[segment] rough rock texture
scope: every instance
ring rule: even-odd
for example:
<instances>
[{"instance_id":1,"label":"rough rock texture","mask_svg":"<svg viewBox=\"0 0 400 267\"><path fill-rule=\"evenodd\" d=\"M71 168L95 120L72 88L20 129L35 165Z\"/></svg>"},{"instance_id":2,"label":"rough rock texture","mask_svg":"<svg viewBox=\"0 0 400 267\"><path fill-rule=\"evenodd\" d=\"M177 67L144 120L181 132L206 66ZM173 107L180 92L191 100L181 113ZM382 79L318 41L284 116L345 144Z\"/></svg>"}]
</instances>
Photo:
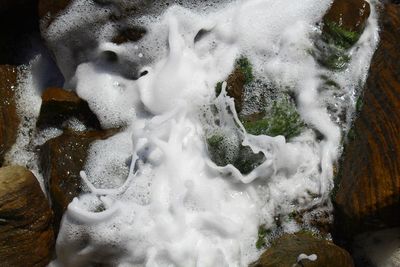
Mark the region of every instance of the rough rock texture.
<instances>
[{"instance_id":1,"label":"rough rock texture","mask_svg":"<svg viewBox=\"0 0 400 267\"><path fill-rule=\"evenodd\" d=\"M37 123L37 127L42 128L50 126L60 127L64 121L72 117L77 118L87 126L93 128L100 129L100 123L97 118L90 109L87 102L81 99L73 92L67 91L62 88L48 88L42 95L42 103L39 117Z\"/></svg>"},{"instance_id":2,"label":"rough rock texture","mask_svg":"<svg viewBox=\"0 0 400 267\"><path fill-rule=\"evenodd\" d=\"M382 23L381 42L372 60L368 78L366 83L363 100L363 106L359 115L354 124L354 138L346 145L340 177L341 182L334 200L337 208L336 223L339 231L347 235L368 230L374 230L390 226L400 226L400 107L400 6L389 4L381 17Z\"/></svg>"},{"instance_id":3,"label":"rough rock texture","mask_svg":"<svg viewBox=\"0 0 400 267\"><path fill-rule=\"evenodd\" d=\"M325 15L323 19L325 23L329 21L335 23L339 26L349 31L360 33L364 29L367 18L368 19L370 12L370 7L369 3L364 0L335 0L329 10ZM323 30L329 30L326 26Z\"/></svg>"},{"instance_id":4,"label":"rough rock texture","mask_svg":"<svg viewBox=\"0 0 400 267\"><path fill-rule=\"evenodd\" d=\"M308 267L349 267L354 266L353 261L348 252L329 241L318 239L307 233L299 233L295 234L286 234L274 242L272 246L265 251L257 262L250 265L250 267L301 267L299 266ZM305 254L308 256L313 254L317 255L317 259L314 262L307 259L302 260L298 263L298 256L301 254Z\"/></svg>"},{"instance_id":5,"label":"rough rock texture","mask_svg":"<svg viewBox=\"0 0 400 267\"><path fill-rule=\"evenodd\" d=\"M15 141L18 127L19 123L19 119L16 113L15 98L15 91L17 84L17 71L15 67L7 65L0 65L0 166L4 165L3 164L4 156L7 151L11 148Z\"/></svg>"},{"instance_id":6,"label":"rough rock texture","mask_svg":"<svg viewBox=\"0 0 400 267\"><path fill-rule=\"evenodd\" d=\"M52 213L47 200L42 191L34 175L28 170L19 166L0 167L0 260L1 258L0 266L46 266L50 261L54 244L54 233L51 225Z\"/></svg>"},{"instance_id":7,"label":"rough rock texture","mask_svg":"<svg viewBox=\"0 0 400 267\"><path fill-rule=\"evenodd\" d=\"M107 138L116 132L116 130L109 130L105 131L99 131L77 132L66 131L60 136L46 142L40 149L40 164L44 177L46 186L50 196L55 216L55 226L58 228L62 216L68 205L74 197L78 196L82 192L81 183L81 179L79 173L83 168L86 161L88 151L90 144L96 140Z\"/></svg>"}]
</instances>

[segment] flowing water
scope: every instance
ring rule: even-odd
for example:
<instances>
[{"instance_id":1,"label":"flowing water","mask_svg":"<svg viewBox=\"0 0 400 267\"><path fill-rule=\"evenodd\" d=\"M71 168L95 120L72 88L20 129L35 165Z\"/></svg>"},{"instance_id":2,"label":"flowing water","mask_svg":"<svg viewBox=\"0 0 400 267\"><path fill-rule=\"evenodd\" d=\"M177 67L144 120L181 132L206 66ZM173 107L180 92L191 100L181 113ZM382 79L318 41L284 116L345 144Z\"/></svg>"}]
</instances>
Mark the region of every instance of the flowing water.
<instances>
[{"instance_id":1,"label":"flowing water","mask_svg":"<svg viewBox=\"0 0 400 267\"><path fill-rule=\"evenodd\" d=\"M121 132L106 140L98 141L91 146L88 161L81 174L87 192L73 200L64 216L57 242L57 258L51 266L90 266L99 263L121 266L246 266L258 258L262 251L256 247L260 224L273 236L281 232L295 232L305 228L312 229L307 220L301 225L290 215L301 210L314 216L331 211L330 194L333 188L334 167L341 153L342 143L351 123L360 89L365 80L370 60L378 39L375 2L371 2L372 12L363 35L350 51L351 59L346 69L339 71L330 71L320 66L311 52L315 49L315 42L321 35L320 20L331 4L331 0L249 0L245 1L213 1L153 4L149 12L138 11L135 16L126 18L126 23L145 27L148 33L138 41L118 45L107 41L113 30L113 22L105 19L114 5L97 5L90 1L77 1L47 29L46 37L54 51L58 64L66 79L65 88L74 88L79 96L86 100L104 127L122 127ZM268 115L270 103L286 97L292 99L302 124L294 136L253 135L246 132L242 117L265 109ZM240 113L236 112L234 101L226 94L226 83L220 84L221 93L217 96L215 90L217 83L226 80L240 58L250 62L253 79L245 86L244 107ZM219 164L212 156L210 142L216 136L222 136L227 159L240 157L244 146L249 155L259 155L259 163L244 171L234 164ZM34 82L28 68L20 102L27 99L38 99L38 94L31 93ZM13 152L14 161L26 161L22 147L25 141L21 137ZM49 129L38 143L43 142L43 138L60 134ZM83 40L91 40L92 47L79 47ZM337 85L324 88L328 76ZM129 1L115 1L129 7Z\"/></svg>"}]
</instances>

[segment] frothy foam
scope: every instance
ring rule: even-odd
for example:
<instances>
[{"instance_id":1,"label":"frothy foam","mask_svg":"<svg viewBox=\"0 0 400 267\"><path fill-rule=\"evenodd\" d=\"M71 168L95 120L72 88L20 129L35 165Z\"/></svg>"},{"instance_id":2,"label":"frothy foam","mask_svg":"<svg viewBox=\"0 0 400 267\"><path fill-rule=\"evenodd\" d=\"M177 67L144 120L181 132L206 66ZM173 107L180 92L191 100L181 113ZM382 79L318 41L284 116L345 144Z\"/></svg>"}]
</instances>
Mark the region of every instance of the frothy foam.
<instances>
[{"instance_id":1,"label":"frothy foam","mask_svg":"<svg viewBox=\"0 0 400 267\"><path fill-rule=\"evenodd\" d=\"M97 44L91 51L74 58L67 58L73 53L60 43L87 25L96 25L92 20L80 22L81 10L93 14L85 17L95 18L104 7L98 8L79 0L62 16L53 23L47 34L56 50L56 56L69 85L75 85L78 95L86 100L99 118L103 127L125 127L123 133L104 141L98 141L91 147L90 156L82 176L89 189L86 194L74 199L64 217L57 243L57 260L51 264L63 266L87 266L94 263L107 263L119 266L245 266L257 258L261 252L256 248L258 226L263 225L267 228L275 227L277 218L287 218L280 222L283 231L294 232L301 228L288 214L329 204L329 194L333 187L333 166L340 153L342 133L347 131L351 116L342 121L337 114L343 110L352 116L359 81L363 82L377 41L376 15L373 9L367 28L355 48L351 50L352 60L345 71L333 73L320 67L307 50L313 49L313 37L321 32L317 25L332 1L249 0L223 4L213 3L209 9L205 3L202 8L188 9L174 4L158 16L143 15L128 19L127 23L144 24L149 33L137 43L116 45L108 42L113 28L109 22L86 40L96 40ZM214 90L216 83L227 78L239 56L246 56L253 65L254 75L263 82L251 84L254 92L247 91L248 96L268 94L265 83L273 84L278 94L289 92L295 95L298 110L307 127L297 137L287 140L282 136L251 135L247 133L235 111L233 100L227 96L223 85L222 92L216 99ZM235 132L227 142L241 142L255 153L262 152L266 160L245 175L232 165L218 166L209 158L206 139L210 131ZM333 77L340 87L337 91L319 91L323 75ZM113 63L103 59L104 55L114 57ZM328 110L329 105L337 107L336 113ZM246 112L250 113L258 108L250 106ZM322 141L316 137L316 131L323 135ZM214 125L217 116L220 125ZM232 158L238 152L231 150Z\"/></svg>"}]
</instances>

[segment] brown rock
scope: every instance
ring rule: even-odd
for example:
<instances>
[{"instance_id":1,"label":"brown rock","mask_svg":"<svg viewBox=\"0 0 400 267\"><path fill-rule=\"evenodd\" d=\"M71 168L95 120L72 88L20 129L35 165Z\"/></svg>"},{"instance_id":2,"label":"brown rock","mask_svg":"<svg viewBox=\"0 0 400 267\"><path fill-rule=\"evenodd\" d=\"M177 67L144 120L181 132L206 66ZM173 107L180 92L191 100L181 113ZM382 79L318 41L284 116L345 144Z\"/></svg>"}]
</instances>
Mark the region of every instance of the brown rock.
<instances>
[{"instance_id":1,"label":"brown rock","mask_svg":"<svg viewBox=\"0 0 400 267\"><path fill-rule=\"evenodd\" d=\"M362 109L354 125L355 136L346 147L341 170L341 182L335 200L337 211L336 221L339 228L345 233L350 234L367 230L372 230L392 226L400 226L400 100L400 20L400 6L388 4L382 18L381 42L372 60L371 66L365 88Z\"/></svg>"},{"instance_id":2,"label":"brown rock","mask_svg":"<svg viewBox=\"0 0 400 267\"><path fill-rule=\"evenodd\" d=\"M42 95L42 103L39 117L37 123L37 128L42 128L50 126L60 127L64 121L72 117L77 118L87 126L97 129L101 129L100 123L97 118L94 114L90 109L87 102L81 99L73 92L67 91L63 89L59 88L48 88Z\"/></svg>"},{"instance_id":3,"label":"brown rock","mask_svg":"<svg viewBox=\"0 0 400 267\"><path fill-rule=\"evenodd\" d=\"M128 42L135 42L139 40L147 33L146 29L142 27L137 26L135 27L123 28L123 29L118 32L118 33L112 40L113 43L120 44Z\"/></svg>"},{"instance_id":4,"label":"brown rock","mask_svg":"<svg viewBox=\"0 0 400 267\"><path fill-rule=\"evenodd\" d=\"M81 183L81 179L79 173L83 168L86 162L87 154L90 144L96 140L105 139L114 134L117 130L108 130L106 131L99 131L77 132L66 131L60 136L46 142L40 149L40 165L51 200L53 209L55 214L55 226L58 228L62 216L68 205L74 197L78 196L82 192Z\"/></svg>"},{"instance_id":5,"label":"brown rock","mask_svg":"<svg viewBox=\"0 0 400 267\"><path fill-rule=\"evenodd\" d=\"M365 25L370 13L370 7L369 3L364 0L335 0L331 7L325 15L323 20L325 22L329 21L334 23L348 31L360 33L364 30Z\"/></svg>"},{"instance_id":6,"label":"brown rock","mask_svg":"<svg viewBox=\"0 0 400 267\"><path fill-rule=\"evenodd\" d=\"M51 225L52 217L52 213L47 200L42 191L37 180L31 172L23 167L14 166L0 168L0 252L1 266L46 266L50 261L54 244L54 233Z\"/></svg>"},{"instance_id":7,"label":"brown rock","mask_svg":"<svg viewBox=\"0 0 400 267\"><path fill-rule=\"evenodd\" d=\"M350 267L354 266L353 261L348 252L329 241L320 239L318 239L307 233L298 233L296 234L285 234L273 243L274 244L263 253L258 261L250 265L250 267L291 267L295 266L312 267ZM313 261L305 259L298 263L298 258L300 254L305 254L308 256L314 254L317 256L317 260Z\"/></svg>"},{"instance_id":8,"label":"brown rock","mask_svg":"<svg viewBox=\"0 0 400 267\"><path fill-rule=\"evenodd\" d=\"M232 74L230 74L227 80L227 85L226 92L227 90L227 95L233 98L234 98L236 111L239 113L242 109L243 104L243 100L244 86L246 82L246 79L244 73L238 68L236 68Z\"/></svg>"},{"instance_id":9,"label":"brown rock","mask_svg":"<svg viewBox=\"0 0 400 267\"><path fill-rule=\"evenodd\" d=\"M19 123L19 119L16 112L15 96L15 92L17 84L17 71L15 67L7 65L0 65L0 166L4 165L3 164L4 158L5 153L12 147L16 140L16 136Z\"/></svg>"},{"instance_id":10,"label":"brown rock","mask_svg":"<svg viewBox=\"0 0 400 267\"><path fill-rule=\"evenodd\" d=\"M71 1L69 0L39 0L38 7L38 9L39 17L42 18L48 15L49 17L54 19L54 18L68 6Z\"/></svg>"}]
</instances>

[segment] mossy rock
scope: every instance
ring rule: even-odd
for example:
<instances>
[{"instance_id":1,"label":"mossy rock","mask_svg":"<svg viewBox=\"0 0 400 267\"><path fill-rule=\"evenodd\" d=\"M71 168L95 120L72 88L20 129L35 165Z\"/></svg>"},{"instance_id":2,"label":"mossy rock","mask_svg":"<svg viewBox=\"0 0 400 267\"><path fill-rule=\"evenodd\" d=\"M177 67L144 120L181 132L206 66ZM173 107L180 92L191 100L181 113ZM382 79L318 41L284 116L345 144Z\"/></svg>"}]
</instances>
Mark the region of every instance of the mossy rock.
<instances>
[{"instance_id":1,"label":"mossy rock","mask_svg":"<svg viewBox=\"0 0 400 267\"><path fill-rule=\"evenodd\" d=\"M327 43L332 44L340 48L347 49L351 48L359 39L361 35L361 33L354 31L348 30L341 26L337 23L332 21L326 20L324 26L325 24L325 29L323 37Z\"/></svg>"},{"instance_id":2,"label":"mossy rock","mask_svg":"<svg viewBox=\"0 0 400 267\"><path fill-rule=\"evenodd\" d=\"M256 135L266 135L274 137L279 135L283 135L286 139L290 139L294 137L299 135L304 128L305 124L302 120L299 114L293 101L292 101L287 97L283 97L283 98L275 100L270 108L266 112L266 116L261 119L257 120L249 120L246 118L241 118L244 127L249 134Z\"/></svg>"},{"instance_id":3,"label":"mossy rock","mask_svg":"<svg viewBox=\"0 0 400 267\"><path fill-rule=\"evenodd\" d=\"M243 98L244 89L245 85L251 83L254 79L252 66L249 60L245 57L241 56L240 58L236 60L235 67L234 71L228 76L227 80L227 84L226 91L228 96L234 98L236 111L239 113L242 109L244 97ZM216 95L218 97L222 90L222 82L218 82L215 88Z\"/></svg>"},{"instance_id":4,"label":"mossy rock","mask_svg":"<svg viewBox=\"0 0 400 267\"><path fill-rule=\"evenodd\" d=\"M211 136L207 139L207 145L209 154L211 159L216 165L221 166L225 166L231 164L237 168L241 173L245 174L249 173L262 163L265 159L263 153L253 153L250 147L241 145L238 139L236 142L226 134L224 135L219 133Z\"/></svg>"}]
</instances>

